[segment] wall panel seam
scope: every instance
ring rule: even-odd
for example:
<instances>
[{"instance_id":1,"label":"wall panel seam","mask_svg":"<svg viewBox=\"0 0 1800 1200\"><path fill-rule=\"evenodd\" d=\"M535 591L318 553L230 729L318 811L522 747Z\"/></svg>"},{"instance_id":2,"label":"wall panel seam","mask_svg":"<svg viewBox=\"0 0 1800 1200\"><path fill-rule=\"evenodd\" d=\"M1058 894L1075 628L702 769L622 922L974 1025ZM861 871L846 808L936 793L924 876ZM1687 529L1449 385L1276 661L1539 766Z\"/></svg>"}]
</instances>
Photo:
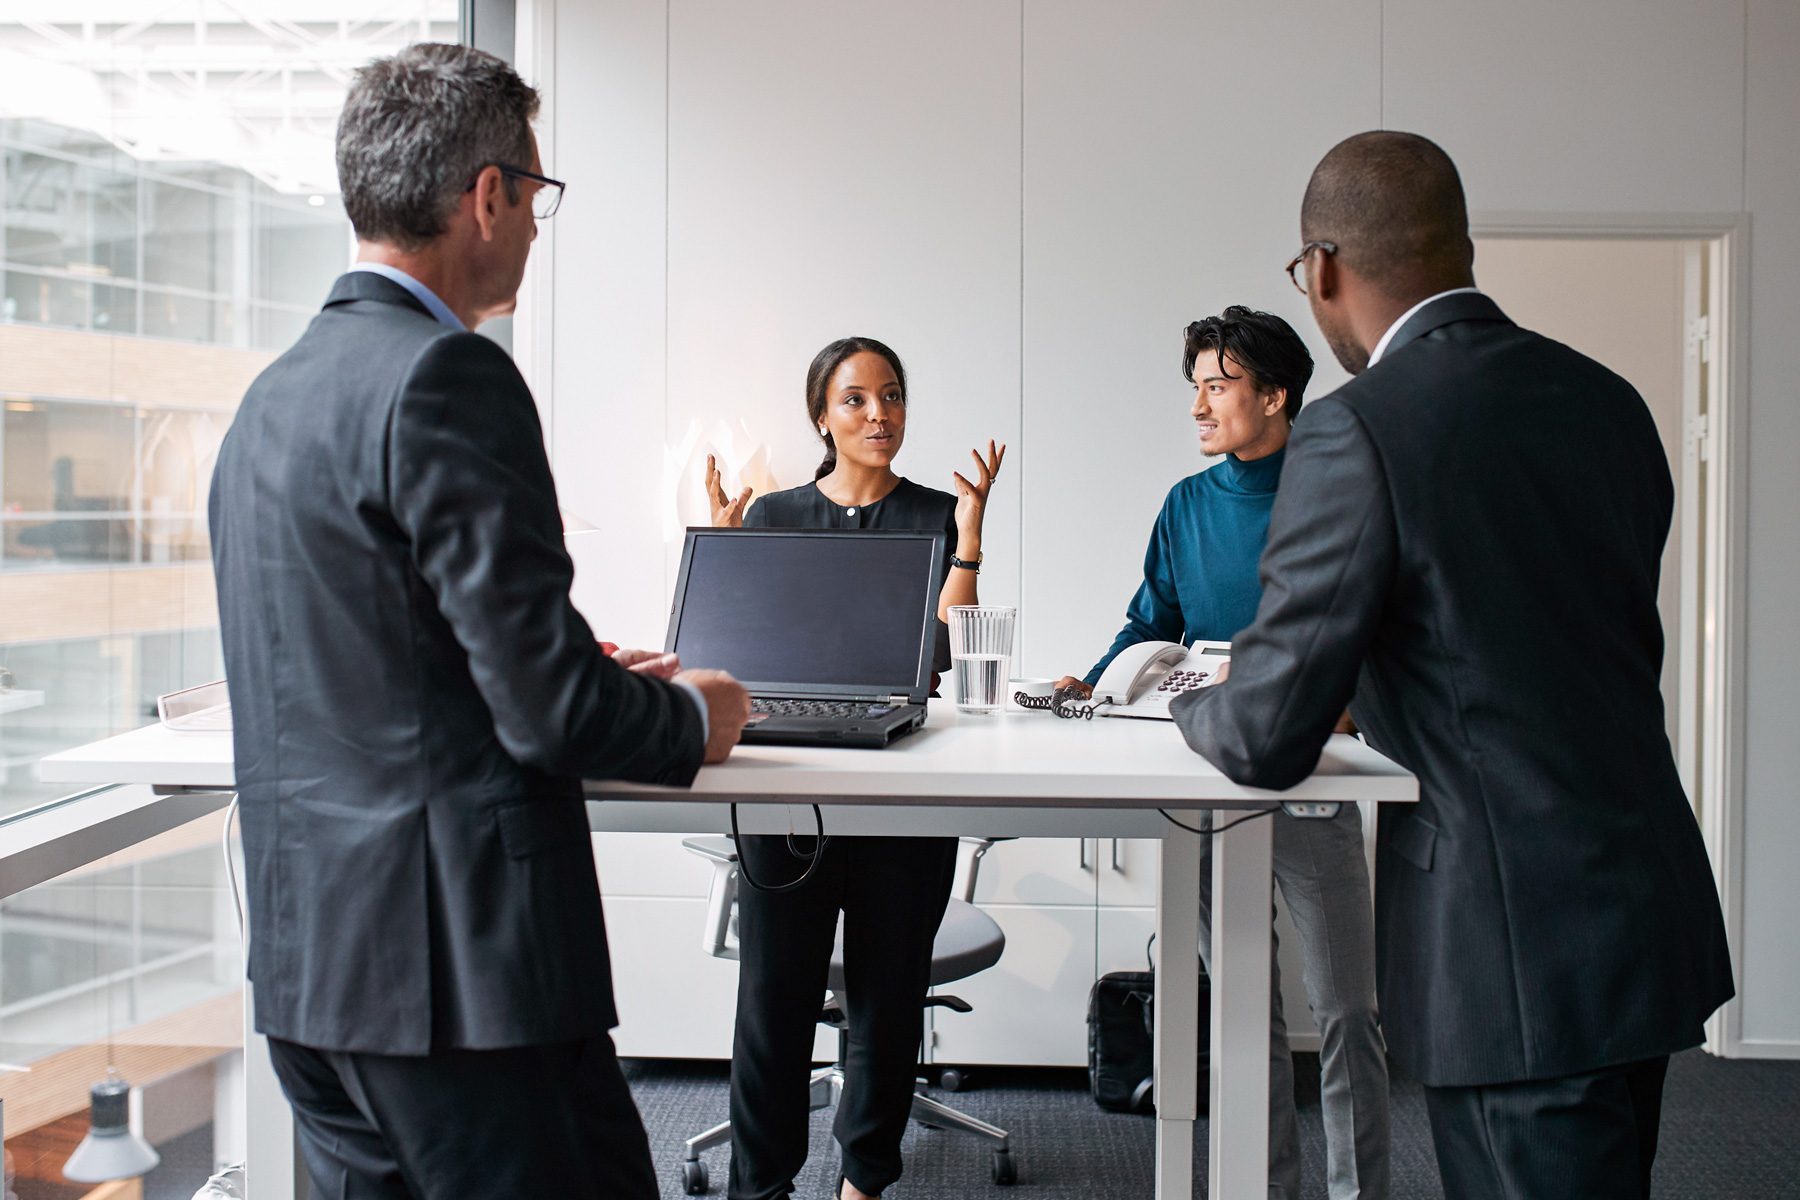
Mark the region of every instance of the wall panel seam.
<instances>
[{"instance_id":1,"label":"wall panel seam","mask_svg":"<svg viewBox=\"0 0 1800 1200\"><path fill-rule=\"evenodd\" d=\"M1019 150L1018 161L1019 183L1019 240L1018 377L1019 399L1018 438L1021 452L1029 445L1026 430L1025 343L1026 329L1026 13L1024 0L1019 0ZM1022 607L1026 580L1024 569L1025 546L1026 457L1021 453L1018 462L1017 516L1018 528L1016 567L1020 602ZM1014 662L1022 662L1026 643L1030 636L1029 618L1020 623L1018 642L1014 648Z\"/></svg>"},{"instance_id":2,"label":"wall panel seam","mask_svg":"<svg viewBox=\"0 0 1800 1200\"><path fill-rule=\"evenodd\" d=\"M662 333L664 360L662 400L664 471L667 472L667 449L670 445L671 392L670 351L671 340L672 246L672 84L673 74L672 19L674 0L664 0L665 22L664 185L664 317ZM671 583L668 577L668 555L666 546L658 545L658 575L661 579L660 600L665 603L671 592Z\"/></svg>"}]
</instances>

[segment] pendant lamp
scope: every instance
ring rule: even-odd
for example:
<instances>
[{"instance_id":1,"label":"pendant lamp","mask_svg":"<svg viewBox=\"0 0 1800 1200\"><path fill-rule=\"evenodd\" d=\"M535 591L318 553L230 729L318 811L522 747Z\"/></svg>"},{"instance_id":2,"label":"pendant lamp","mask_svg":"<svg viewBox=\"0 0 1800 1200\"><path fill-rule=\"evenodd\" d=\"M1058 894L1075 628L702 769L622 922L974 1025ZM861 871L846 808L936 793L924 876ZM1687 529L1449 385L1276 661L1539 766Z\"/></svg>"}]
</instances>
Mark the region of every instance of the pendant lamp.
<instances>
[{"instance_id":1,"label":"pendant lamp","mask_svg":"<svg viewBox=\"0 0 1800 1200\"><path fill-rule=\"evenodd\" d=\"M107 1078L90 1087L90 1130L65 1164L62 1174L71 1181L88 1183L112 1181L142 1176L158 1165L161 1157L148 1143L129 1129L129 1110L130 1086L114 1071L109 1069Z\"/></svg>"}]
</instances>

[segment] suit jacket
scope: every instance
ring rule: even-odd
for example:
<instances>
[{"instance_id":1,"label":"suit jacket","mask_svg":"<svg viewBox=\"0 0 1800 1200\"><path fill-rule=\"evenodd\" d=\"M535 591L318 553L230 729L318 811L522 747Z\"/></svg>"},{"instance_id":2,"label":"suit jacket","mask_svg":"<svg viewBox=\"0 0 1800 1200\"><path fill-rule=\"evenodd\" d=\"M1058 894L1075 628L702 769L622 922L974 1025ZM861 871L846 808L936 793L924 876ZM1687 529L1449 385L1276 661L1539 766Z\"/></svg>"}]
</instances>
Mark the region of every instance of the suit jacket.
<instances>
[{"instance_id":1,"label":"suit jacket","mask_svg":"<svg viewBox=\"0 0 1800 1200\"><path fill-rule=\"evenodd\" d=\"M1176 720L1189 744L1240 784L1284 789L1307 777L1345 703L1371 743L1420 777L1420 804L1386 809L1380 821L1376 897L1379 994L1388 1046L1423 1084L1449 1086L1549 1078L1669 1053L1701 1042L1703 1020L1734 993L1720 908L1699 830L1676 774L1658 685L1664 643L1655 598L1673 500L1670 473L1651 415L1633 387L1594 361L1511 323L1485 295L1465 294L1434 300L1402 326L1377 365L1305 410L1295 425L1260 572L1265 591L1255 622L1236 639L1230 680L1175 701Z\"/></svg>"},{"instance_id":2,"label":"suit jacket","mask_svg":"<svg viewBox=\"0 0 1800 1200\"><path fill-rule=\"evenodd\" d=\"M242 813L257 1029L321 1049L416 1055L438 1048L494 1048L596 1037L616 1024L602 912L579 781L588 777L688 784L703 755L701 715L681 689L625 671L606 658L568 596L572 573L534 401L509 357L488 339L442 326L401 286L371 273L343 275L304 336L253 382L219 452L209 508Z\"/></svg>"}]
</instances>

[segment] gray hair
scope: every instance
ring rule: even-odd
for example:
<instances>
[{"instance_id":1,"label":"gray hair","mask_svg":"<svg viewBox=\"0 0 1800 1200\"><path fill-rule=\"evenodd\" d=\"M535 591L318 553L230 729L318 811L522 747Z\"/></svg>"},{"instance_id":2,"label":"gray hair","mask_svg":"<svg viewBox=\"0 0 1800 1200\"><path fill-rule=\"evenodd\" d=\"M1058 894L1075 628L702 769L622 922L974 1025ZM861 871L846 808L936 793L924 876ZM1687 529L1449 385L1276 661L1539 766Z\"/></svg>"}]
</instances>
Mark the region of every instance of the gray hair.
<instances>
[{"instance_id":1,"label":"gray hair","mask_svg":"<svg viewBox=\"0 0 1800 1200\"><path fill-rule=\"evenodd\" d=\"M539 94L498 57L461 45L419 43L357 70L336 130L336 162L345 208L358 238L415 250L442 234L463 193L485 165L500 163L528 169L532 160L531 122L539 111ZM509 200L519 202L518 182L506 178Z\"/></svg>"}]
</instances>

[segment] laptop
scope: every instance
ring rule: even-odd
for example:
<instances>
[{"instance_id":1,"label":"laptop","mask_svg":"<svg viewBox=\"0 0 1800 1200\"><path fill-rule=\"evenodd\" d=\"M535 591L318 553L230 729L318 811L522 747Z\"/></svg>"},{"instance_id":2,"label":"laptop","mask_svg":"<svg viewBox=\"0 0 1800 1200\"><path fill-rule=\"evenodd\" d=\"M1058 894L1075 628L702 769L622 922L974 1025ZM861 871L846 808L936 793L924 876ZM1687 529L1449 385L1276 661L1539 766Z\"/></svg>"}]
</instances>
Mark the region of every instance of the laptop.
<instances>
[{"instance_id":1,"label":"laptop","mask_svg":"<svg viewBox=\"0 0 1800 1200\"><path fill-rule=\"evenodd\" d=\"M690 529L686 535L666 644L686 666L727 670L750 690L754 709L742 736L743 743L883 747L923 724L930 687L938 602L947 548L943 531Z\"/></svg>"}]
</instances>

